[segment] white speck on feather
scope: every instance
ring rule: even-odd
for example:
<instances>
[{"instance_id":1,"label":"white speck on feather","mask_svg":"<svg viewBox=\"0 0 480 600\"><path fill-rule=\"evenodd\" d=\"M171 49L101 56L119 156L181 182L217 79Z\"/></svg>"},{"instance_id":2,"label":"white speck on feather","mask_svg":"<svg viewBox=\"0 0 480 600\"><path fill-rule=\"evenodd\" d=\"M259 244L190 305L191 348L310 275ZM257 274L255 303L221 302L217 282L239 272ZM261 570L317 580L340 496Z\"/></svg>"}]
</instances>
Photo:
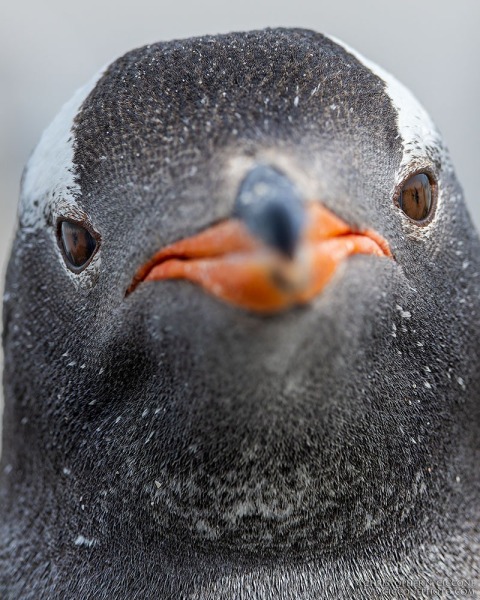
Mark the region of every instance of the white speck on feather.
<instances>
[{"instance_id":1,"label":"white speck on feather","mask_svg":"<svg viewBox=\"0 0 480 600\"><path fill-rule=\"evenodd\" d=\"M294 101L294 106L297 107L298 107L299 103L299 96L295 96Z\"/></svg>"},{"instance_id":2,"label":"white speck on feather","mask_svg":"<svg viewBox=\"0 0 480 600\"><path fill-rule=\"evenodd\" d=\"M78 535L74 541L75 546L81 546L92 547L98 543L98 540L97 540L93 538L86 538L86 537L82 535Z\"/></svg>"},{"instance_id":3,"label":"white speck on feather","mask_svg":"<svg viewBox=\"0 0 480 600\"><path fill-rule=\"evenodd\" d=\"M407 319L411 318L411 314L410 311L407 311L403 309L400 305L396 305L396 308L402 318L406 318Z\"/></svg>"}]
</instances>

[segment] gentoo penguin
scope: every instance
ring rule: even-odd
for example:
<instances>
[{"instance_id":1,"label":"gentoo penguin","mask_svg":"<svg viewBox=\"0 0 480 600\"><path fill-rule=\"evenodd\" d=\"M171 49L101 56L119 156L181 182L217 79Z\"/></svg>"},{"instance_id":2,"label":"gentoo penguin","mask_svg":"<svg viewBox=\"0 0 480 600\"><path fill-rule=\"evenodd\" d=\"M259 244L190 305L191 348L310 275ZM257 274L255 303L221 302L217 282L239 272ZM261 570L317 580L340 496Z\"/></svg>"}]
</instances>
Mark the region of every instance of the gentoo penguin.
<instances>
[{"instance_id":1,"label":"gentoo penguin","mask_svg":"<svg viewBox=\"0 0 480 600\"><path fill-rule=\"evenodd\" d=\"M18 229L8 269L4 303L5 397L0 506L0 598L5 599L343 599L456 597L459 592L474 595L480 576L480 401L480 247L442 138L422 107L396 80L339 42L310 31L277 29L153 44L128 53L100 73L64 107L42 137L24 172Z\"/></svg>"}]
</instances>

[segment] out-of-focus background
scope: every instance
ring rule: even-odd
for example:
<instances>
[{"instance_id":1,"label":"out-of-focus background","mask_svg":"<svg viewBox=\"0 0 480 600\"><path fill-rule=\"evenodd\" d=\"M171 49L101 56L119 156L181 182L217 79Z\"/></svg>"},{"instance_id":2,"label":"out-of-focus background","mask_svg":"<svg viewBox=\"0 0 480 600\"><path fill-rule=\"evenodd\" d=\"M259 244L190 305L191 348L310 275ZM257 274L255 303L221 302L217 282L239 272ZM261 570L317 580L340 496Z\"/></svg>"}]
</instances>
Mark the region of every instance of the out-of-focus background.
<instances>
[{"instance_id":1,"label":"out-of-focus background","mask_svg":"<svg viewBox=\"0 0 480 600\"><path fill-rule=\"evenodd\" d=\"M121 1L84 0L75 3L64 0L5 0L0 7L0 262L4 274L6 257L13 233L20 176L24 164L41 132L72 93L103 65L131 48L160 40L272 26L302 26L335 35L390 71L411 88L427 108L446 137L476 223L480 226L480 200L477 196L477 170L480 166L480 64L480 3L472 0L458 0L449 3L436 0L403 0L399 3L380 0L200 0L149 0Z\"/></svg>"}]
</instances>

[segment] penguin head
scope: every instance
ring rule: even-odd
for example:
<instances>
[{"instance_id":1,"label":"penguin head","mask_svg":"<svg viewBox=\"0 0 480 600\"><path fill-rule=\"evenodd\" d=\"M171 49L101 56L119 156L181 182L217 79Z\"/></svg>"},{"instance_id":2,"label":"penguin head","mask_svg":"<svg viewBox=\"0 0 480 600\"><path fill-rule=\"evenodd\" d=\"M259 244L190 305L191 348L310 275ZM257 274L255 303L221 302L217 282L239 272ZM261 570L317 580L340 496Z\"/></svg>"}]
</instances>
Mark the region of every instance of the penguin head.
<instances>
[{"instance_id":1,"label":"penguin head","mask_svg":"<svg viewBox=\"0 0 480 600\"><path fill-rule=\"evenodd\" d=\"M434 498L451 498L459 431L470 427L465 415L478 389L477 327L469 316L478 310L478 244L446 148L425 111L397 81L335 40L304 30L268 30L149 45L124 55L77 93L45 132L24 172L18 230L8 271L5 306L5 459L28 475L34 468L61 489L78 484L96 522L114 521L173 542L233 553L329 552L422 526ZM328 274L315 280L327 260ZM78 509L67 502L66 515Z\"/></svg>"}]
</instances>

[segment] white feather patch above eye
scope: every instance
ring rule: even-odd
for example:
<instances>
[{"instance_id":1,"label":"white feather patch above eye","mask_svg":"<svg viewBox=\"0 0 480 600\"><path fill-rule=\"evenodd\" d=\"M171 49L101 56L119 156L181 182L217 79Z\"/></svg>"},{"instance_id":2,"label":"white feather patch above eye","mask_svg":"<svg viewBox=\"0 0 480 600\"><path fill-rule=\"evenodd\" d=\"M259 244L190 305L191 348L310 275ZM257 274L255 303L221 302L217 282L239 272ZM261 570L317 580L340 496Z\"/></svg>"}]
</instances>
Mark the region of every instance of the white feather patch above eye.
<instances>
[{"instance_id":1,"label":"white feather patch above eye","mask_svg":"<svg viewBox=\"0 0 480 600\"><path fill-rule=\"evenodd\" d=\"M76 198L80 195L81 191L76 179L75 166L73 162L75 146L75 139L73 129L74 120L86 98L94 88L106 69L103 68L65 104L52 122L43 133L39 142L32 154L25 170L20 198L19 219L20 227L37 229L45 226L48 216L56 213L57 204L69 205L74 208Z\"/></svg>"},{"instance_id":2,"label":"white feather patch above eye","mask_svg":"<svg viewBox=\"0 0 480 600\"><path fill-rule=\"evenodd\" d=\"M431 163L439 160L444 167L451 167L448 152L443 142L442 137L425 109L409 90L393 76L382 68L333 36L327 36L334 42L342 47L385 83L385 90L391 102L397 113L397 121L398 131L403 143L403 158L397 173L397 184L401 182L408 172L412 170L412 165L418 168L425 167Z\"/></svg>"}]
</instances>

